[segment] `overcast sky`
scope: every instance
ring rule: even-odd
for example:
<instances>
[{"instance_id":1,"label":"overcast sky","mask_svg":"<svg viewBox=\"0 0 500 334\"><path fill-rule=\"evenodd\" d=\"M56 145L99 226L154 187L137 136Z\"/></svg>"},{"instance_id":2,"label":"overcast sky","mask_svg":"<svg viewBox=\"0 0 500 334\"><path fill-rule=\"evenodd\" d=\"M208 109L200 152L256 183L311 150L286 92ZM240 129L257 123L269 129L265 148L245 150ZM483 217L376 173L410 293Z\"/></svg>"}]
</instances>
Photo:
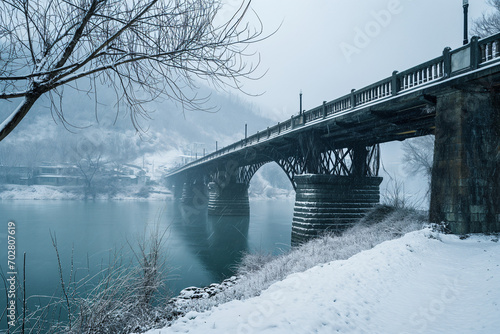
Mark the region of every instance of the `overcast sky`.
<instances>
[{"instance_id":1,"label":"overcast sky","mask_svg":"<svg viewBox=\"0 0 500 334\"><path fill-rule=\"evenodd\" d=\"M282 24L277 33L255 46L262 58L261 70L268 69L267 75L259 81L246 83L246 89L253 93L265 91L263 96L250 99L260 107L260 112L277 121L282 120L299 111L299 91L303 91L304 108L309 109L348 93L353 88L361 88L391 75L393 70L401 71L440 55L446 46L453 48L461 47L463 39L463 13L462 0L263 0L252 0L252 6L263 22L268 33ZM485 0L470 0L469 14L470 22L489 9ZM239 0L227 0L230 6L238 4Z\"/></svg>"}]
</instances>

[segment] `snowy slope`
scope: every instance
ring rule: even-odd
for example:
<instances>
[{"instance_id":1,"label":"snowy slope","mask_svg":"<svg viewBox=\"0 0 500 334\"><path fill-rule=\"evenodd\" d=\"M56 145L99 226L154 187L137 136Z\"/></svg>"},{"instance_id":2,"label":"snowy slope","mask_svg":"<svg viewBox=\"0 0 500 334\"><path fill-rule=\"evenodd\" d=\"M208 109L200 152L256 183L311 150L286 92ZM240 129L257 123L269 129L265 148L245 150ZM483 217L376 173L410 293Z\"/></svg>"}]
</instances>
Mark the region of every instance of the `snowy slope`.
<instances>
[{"instance_id":1,"label":"snowy slope","mask_svg":"<svg viewBox=\"0 0 500 334\"><path fill-rule=\"evenodd\" d=\"M399 239L388 241L343 261L335 261L315 267L305 272L291 275L284 280L273 285L259 296L243 301L233 301L219 306L203 313L191 312L167 328L152 330L147 334L187 333L385 333L500 333L500 244L497 237L487 236L474 236L462 241L457 236L438 234L427 229L410 233Z\"/></svg>"}]
</instances>

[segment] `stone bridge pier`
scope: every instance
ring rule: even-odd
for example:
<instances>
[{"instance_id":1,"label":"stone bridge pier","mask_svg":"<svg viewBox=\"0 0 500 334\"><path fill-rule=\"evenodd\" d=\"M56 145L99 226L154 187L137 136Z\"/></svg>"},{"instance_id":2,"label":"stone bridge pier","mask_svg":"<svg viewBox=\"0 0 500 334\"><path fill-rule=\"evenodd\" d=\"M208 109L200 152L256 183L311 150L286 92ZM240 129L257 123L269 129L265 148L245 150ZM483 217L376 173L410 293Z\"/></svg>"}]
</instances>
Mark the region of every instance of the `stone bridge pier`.
<instances>
[{"instance_id":1,"label":"stone bridge pier","mask_svg":"<svg viewBox=\"0 0 500 334\"><path fill-rule=\"evenodd\" d=\"M209 190L208 209L208 214L215 216L248 216L250 212L250 209L248 193L248 185L245 183L230 182L230 183L221 185L215 182L210 182L208 186Z\"/></svg>"},{"instance_id":2,"label":"stone bridge pier","mask_svg":"<svg viewBox=\"0 0 500 334\"><path fill-rule=\"evenodd\" d=\"M171 190L173 195L174 200L179 201L182 199L182 195L184 190L184 185L185 181L182 177L178 176L173 180L169 181L167 185Z\"/></svg>"},{"instance_id":3,"label":"stone bridge pier","mask_svg":"<svg viewBox=\"0 0 500 334\"><path fill-rule=\"evenodd\" d=\"M486 82L474 86L468 85L466 89L456 90L445 93L437 98L434 161L432 173L430 214L430 221L438 223L443 222L447 223L452 233L456 234L500 232L500 91L498 87L492 87Z\"/></svg>"},{"instance_id":4,"label":"stone bridge pier","mask_svg":"<svg viewBox=\"0 0 500 334\"><path fill-rule=\"evenodd\" d=\"M208 214L215 216L248 216L250 212L250 207L249 203L248 190L251 178L264 163L264 162L257 163L244 166L239 166L234 160L222 165L215 171L211 173L211 181L208 185L209 192L208 205Z\"/></svg>"},{"instance_id":5,"label":"stone bridge pier","mask_svg":"<svg viewBox=\"0 0 500 334\"><path fill-rule=\"evenodd\" d=\"M185 208L188 206L200 210L206 206L208 195L206 183L203 178L197 177L199 178L188 178L186 182L183 185L182 189L181 202Z\"/></svg>"},{"instance_id":6,"label":"stone bridge pier","mask_svg":"<svg viewBox=\"0 0 500 334\"><path fill-rule=\"evenodd\" d=\"M330 150L318 155L319 166L309 165L307 170L316 170L322 173L305 173L294 177L296 185L296 196L292 226L292 244L296 245L327 232L342 232L364 216L369 209L379 203L380 197L379 187L382 181L382 177L378 177L379 159L379 145L368 147L362 145L358 145L353 148L337 150Z\"/></svg>"},{"instance_id":7,"label":"stone bridge pier","mask_svg":"<svg viewBox=\"0 0 500 334\"><path fill-rule=\"evenodd\" d=\"M379 203L380 195L379 186L382 181L382 177L360 177L311 174L296 176L297 188L292 227L292 244L297 244L308 240L328 231L333 232L340 232L351 226L363 216L368 210Z\"/></svg>"}]
</instances>

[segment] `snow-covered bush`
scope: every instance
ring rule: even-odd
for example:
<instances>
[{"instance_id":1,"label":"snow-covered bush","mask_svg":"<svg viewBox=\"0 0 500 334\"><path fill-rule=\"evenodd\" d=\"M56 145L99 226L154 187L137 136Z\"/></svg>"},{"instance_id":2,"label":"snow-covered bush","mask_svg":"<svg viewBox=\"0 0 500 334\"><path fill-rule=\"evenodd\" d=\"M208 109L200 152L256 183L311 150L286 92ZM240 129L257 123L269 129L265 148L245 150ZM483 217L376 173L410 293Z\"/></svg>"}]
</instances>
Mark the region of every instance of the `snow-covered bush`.
<instances>
[{"instance_id":1,"label":"snow-covered bush","mask_svg":"<svg viewBox=\"0 0 500 334\"><path fill-rule=\"evenodd\" d=\"M137 197L142 198L148 198L150 195L151 188L148 186L144 186L139 189L139 190L136 194Z\"/></svg>"}]
</instances>

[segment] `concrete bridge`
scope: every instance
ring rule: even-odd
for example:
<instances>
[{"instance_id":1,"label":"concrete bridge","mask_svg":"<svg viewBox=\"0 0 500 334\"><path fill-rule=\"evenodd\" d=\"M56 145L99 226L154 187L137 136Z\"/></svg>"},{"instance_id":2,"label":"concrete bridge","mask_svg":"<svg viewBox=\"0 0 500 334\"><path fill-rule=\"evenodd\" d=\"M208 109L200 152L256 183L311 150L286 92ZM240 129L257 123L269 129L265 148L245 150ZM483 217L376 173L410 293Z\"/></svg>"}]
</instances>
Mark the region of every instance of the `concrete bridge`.
<instances>
[{"instance_id":1,"label":"concrete bridge","mask_svg":"<svg viewBox=\"0 0 500 334\"><path fill-rule=\"evenodd\" d=\"M285 172L296 191L296 197L292 227L292 242L297 243L315 236L326 230L339 231L354 223L371 207L379 202L379 186L382 180L379 176L380 143L431 134L435 134L434 165L432 175L430 217L431 222L447 222L453 233L500 232L500 33L484 39L472 38L470 43L454 50L448 48L438 57L401 72L394 71L391 76L373 84L299 114L206 156L170 172L167 177L176 197L181 199L186 213L207 209L210 215L249 215L248 186L252 177L260 167L269 162L277 163Z\"/></svg>"}]
</instances>

